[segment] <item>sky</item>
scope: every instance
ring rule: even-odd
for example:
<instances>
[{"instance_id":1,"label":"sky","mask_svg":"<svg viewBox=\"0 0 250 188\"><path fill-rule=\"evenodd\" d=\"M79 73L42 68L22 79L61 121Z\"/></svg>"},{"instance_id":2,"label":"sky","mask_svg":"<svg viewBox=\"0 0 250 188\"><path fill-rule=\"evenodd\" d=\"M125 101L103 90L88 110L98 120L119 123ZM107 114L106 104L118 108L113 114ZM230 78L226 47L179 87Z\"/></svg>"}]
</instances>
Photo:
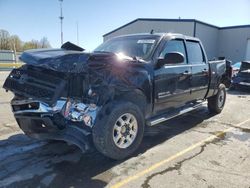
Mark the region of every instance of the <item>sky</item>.
<instances>
[{"instance_id":1,"label":"sky","mask_svg":"<svg viewBox=\"0 0 250 188\"><path fill-rule=\"evenodd\" d=\"M63 23L64 42L69 41L77 44L77 24L78 22L79 42L80 46L90 51L103 42L103 35L125 24L138 18L170 18L195 19L218 26L250 25L250 0L161 0L63 0L63 14L64 18ZM24 41L29 41L33 39L39 40L43 37L47 37L51 45L55 48L60 47L61 43L60 34L60 4L58 0L0 0L0 29L5 29L12 35L16 34Z\"/></svg>"}]
</instances>

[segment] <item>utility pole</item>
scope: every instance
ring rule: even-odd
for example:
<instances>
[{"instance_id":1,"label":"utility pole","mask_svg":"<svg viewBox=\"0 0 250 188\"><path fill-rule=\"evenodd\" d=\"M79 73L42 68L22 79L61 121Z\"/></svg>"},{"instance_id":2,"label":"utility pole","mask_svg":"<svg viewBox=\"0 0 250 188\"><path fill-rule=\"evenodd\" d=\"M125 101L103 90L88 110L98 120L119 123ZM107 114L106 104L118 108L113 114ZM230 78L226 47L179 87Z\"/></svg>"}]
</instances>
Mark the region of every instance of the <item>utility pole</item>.
<instances>
[{"instance_id":1,"label":"utility pole","mask_svg":"<svg viewBox=\"0 0 250 188\"><path fill-rule=\"evenodd\" d=\"M60 2L60 18L59 16L61 27L61 46L63 43L63 22L64 16L63 18L62 4L63 0L59 0Z\"/></svg>"}]
</instances>

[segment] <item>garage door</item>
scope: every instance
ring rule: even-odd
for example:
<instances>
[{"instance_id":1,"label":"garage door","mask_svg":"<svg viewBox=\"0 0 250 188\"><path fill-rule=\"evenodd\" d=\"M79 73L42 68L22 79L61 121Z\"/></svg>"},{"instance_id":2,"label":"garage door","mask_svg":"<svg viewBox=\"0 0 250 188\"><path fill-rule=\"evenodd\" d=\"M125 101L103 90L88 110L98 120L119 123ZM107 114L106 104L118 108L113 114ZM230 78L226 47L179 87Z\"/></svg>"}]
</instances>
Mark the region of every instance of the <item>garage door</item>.
<instances>
[{"instance_id":1,"label":"garage door","mask_svg":"<svg viewBox=\"0 0 250 188\"><path fill-rule=\"evenodd\" d=\"M246 55L245 61L246 60L250 61L250 39L248 39L247 42Z\"/></svg>"}]
</instances>

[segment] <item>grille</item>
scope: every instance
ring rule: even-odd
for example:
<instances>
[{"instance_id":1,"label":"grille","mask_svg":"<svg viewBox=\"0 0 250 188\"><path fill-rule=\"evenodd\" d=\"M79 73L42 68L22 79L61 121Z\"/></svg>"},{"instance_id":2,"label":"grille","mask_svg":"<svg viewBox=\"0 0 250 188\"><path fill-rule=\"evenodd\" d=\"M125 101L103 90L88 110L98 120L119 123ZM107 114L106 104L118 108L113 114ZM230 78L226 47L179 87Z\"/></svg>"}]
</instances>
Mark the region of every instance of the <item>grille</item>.
<instances>
[{"instance_id":1,"label":"grille","mask_svg":"<svg viewBox=\"0 0 250 188\"><path fill-rule=\"evenodd\" d=\"M45 88L40 88L33 85L27 83L25 84L21 84L17 81L16 80L12 80L8 79L5 84L6 84L6 86L12 89L12 90L28 94L28 95L33 96L40 98L52 98L54 93L53 91L45 90L43 89Z\"/></svg>"},{"instance_id":2,"label":"grille","mask_svg":"<svg viewBox=\"0 0 250 188\"><path fill-rule=\"evenodd\" d=\"M4 88L13 92L16 94L35 99L37 99L46 103L51 104L55 103L57 99L58 98L65 87L66 83L66 81L57 77L46 74L38 71L24 70L19 71L19 70L14 69L6 80L4 84Z\"/></svg>"},{"instance_id":3,"label":"grille","mask_svg":"<svg viewBox=\"0 0 250 188\"><path fill-rule=\"evenodd\" d=\"M39 79L43 78L42 81L49 83L56 84L60 84L61 80L62 79L56 78L58 77L51 76L47 74L46 75L43 73L41 73L37 71L30 71L26 73L31 77L35 78L39 80Z\"/></svg>"}]
</instances>

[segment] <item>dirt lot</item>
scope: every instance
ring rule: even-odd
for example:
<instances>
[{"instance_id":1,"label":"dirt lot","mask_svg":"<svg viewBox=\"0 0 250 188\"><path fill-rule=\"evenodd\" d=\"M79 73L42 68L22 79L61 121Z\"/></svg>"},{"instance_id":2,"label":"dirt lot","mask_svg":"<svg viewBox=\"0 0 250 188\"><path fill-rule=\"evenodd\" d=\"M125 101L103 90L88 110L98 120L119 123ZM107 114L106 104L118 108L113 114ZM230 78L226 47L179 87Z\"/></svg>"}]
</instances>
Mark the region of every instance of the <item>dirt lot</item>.
<instances>
[{"instance_id":1,"label":"dirt lot","mask_svg":"<svg viewBox=\"0 0 250 188\"><path fill-rule=\"evenodd\" d=\"M136 187L148 188L151 187L204 187L208 188L219 187L233 187L250 188L250 93L238 92L228 92L227 100L225 108L220 115L210 115L205 106L197 110L180 117L171 120L159 126L153 127L147 130L146 135L140 148L136 155L124 161L117 161L111 160L103 156L96 151L86 154L82 154L78 148L69 145L63 142L43 142L34 140L27 137L19 130L13 118L9 104L12 94L0 89L0 187L89 187ZM0 72L0 84L1 88L7 72Z\"/></svg>"}]
</instances>

